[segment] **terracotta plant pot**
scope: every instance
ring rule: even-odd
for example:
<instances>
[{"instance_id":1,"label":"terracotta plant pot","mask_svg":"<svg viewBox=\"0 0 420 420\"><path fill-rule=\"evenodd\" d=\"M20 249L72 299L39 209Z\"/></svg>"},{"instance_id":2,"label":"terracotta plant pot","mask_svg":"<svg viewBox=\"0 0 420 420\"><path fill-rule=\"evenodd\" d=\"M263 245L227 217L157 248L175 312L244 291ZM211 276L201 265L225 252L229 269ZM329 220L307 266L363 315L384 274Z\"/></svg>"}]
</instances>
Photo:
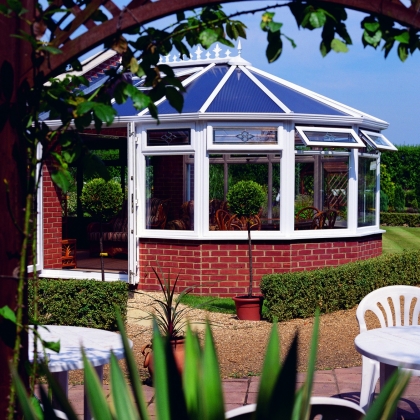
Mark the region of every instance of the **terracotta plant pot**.
<instances>
[{"instance_id":1,"label":"terracotta plant pot","mask_svg":"<svg viewBox=\"0 0 420 420\"><path fill-rule=\"evenodd\" d=\"M243 320L248 320L257 321L261 320L261 316L263 301L263 296L238 296L232 298L235 302L238 319Z\"/></svg>"},{"instance_id":2,"label":"terracotta plant pot","mask_svg":"<svg viewBox=\"0 0 420 420\"><path fill-rule=\"evenodd\" d=\"M171 340L171 344L175 360L176 365L179 373L182 375L184 366L185 341L184 338L179 338L181 339ZM142 347L141 352L145 358L144 361L144 367L148 369L150 375L153 379L153 373L154 369L153 365L152 348L151 344L147 344Z\"/></svg>"}]
</instances>

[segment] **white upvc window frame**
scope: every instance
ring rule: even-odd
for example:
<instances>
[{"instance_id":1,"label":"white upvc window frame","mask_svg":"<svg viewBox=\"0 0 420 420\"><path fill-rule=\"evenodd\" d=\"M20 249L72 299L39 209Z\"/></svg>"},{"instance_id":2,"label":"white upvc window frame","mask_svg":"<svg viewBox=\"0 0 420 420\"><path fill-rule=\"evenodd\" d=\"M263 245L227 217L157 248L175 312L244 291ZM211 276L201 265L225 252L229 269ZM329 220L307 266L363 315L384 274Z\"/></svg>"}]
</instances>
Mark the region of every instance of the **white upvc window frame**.
<instances>
[{"instance_id":1,"label":"white upvc window frame","mask_svg":"<svg viewBox=\"0 0 420 420\"><path fill-rule=\"evenodd\" d=\"M230 123L226 122L222 123L212 123L207 126L206 134L207 136L207 151L213 153L225 153L229 152L234 153L247 153L247 151L254 152L273 152L283 148L284 136L284 128L283 124L268 121L267 123L260 123L256 122L250 123L241 123L243 122ZM260 127L277 129L277 143L263 143L259 144L253 143L254 144L242 143L232 143L226 144L213 142L214 134L214 130L226 128L227 129L238 129L238 132L247 128L258 128Z\"/></svg>"},{"instance_id":2,"label":"white upvc window frame","mask_svg":"<svg viewBox=\"0 0 420 420\"><path fill-rule=\"evenodd\" d=\"M324 126L318 126L314 127L310 126L295 126L296 131L297 130L306 146L311 147L325 147L329 148L331 147L360 148L364 148L365 145L356 132L353 128L340 128ZM305 131L333 133L343 133L350 134L354 139L356 143L348 142L330 142L326 141L322 142L318 141L311 141L305 133Z\"/></svg>"},{"instance_id":3,"label":"white upvc window frame","mask_svg":"<svg viewBox=\"0 0 420 420\"><path fill-rule=\"evenodd\" d=\"M364 137L369 145L378 150L383 150L398 151L398 150L382 133L370 131L362 129L360 129L360 131L364 136ZM380 138L387 144L385 145L380 145L375 142L372 138L371 136L381 137Z\"/></svg>"},{"instance_id":4,"label":"white upvc window frame","mask_svg":"<svg viewBox=\"0 0 420 420\"><path fill-rule=\"evenodd\" d=\"M137 193L139 205L139 210L137 214L137 237L140 241L144 238L167 239L196 239L198 235L199 223L198 216L199 210L196 206L194 214L194 230L173 230L147 229L145 213L146 205L146 185L145 181L146 165L146 156L155 156L194 155L194 178L197 180L200 165L197 165L197 153L196 148L198 143L197 139L198 133L196 129L196 122L186 122L184 123L163 123L158 126L154 123L140 124L136 126L136 132L140 139L141 146L137 158ZM185 129L189 129L191 137L190 145L147 146L147 130L162 130L167 128L169 130ZM200 193L199 187L201 182L194 182L194 202Z\"/></svg>"}]
</instances>

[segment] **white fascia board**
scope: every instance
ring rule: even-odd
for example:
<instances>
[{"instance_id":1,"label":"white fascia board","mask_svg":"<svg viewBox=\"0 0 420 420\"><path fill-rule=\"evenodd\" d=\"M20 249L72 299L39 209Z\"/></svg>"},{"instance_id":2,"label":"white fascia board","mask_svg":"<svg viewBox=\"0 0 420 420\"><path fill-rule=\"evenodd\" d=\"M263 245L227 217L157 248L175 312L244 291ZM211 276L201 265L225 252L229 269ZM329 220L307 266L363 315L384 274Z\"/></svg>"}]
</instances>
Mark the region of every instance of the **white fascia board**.
<instances>
[{"instance_id":1,"label":"white fascia board","mask_svg":"<svg viewBox=\"0 0 420 420\"><path fill-rule=\"evenodd\" d=\"M248 68L253 71L274 81L276 81L298 92L318 100L327 105L332 106L343 112L346 112L355 117L367 117L375 120L380 121L386 124L386 122L377 118L372 116L329 98L285 80L266 72L261 70L254 67Z\"/></svg>"},{"instance_id":2,"label":"white fascia board","mask_svg":"<svg viewBox=\"0 0 420 420\"><path fill-rule=\"evenodd\" d=\"M221 64L226 63L226 65L231 58L227 57L223 57L225 58L221 58L215 59L216 58L206 59L208 58L198 60L190 59L183 60L179 61L163 61L163 60L158 62L158 65L163 64L165 64L173 68L179 67L196 66L208 66L210 63L215 64Z\"/></svg>"},{"instance_id":3,"label":"white fascia board","mask_svg":"<svg viewBox=\"0 0 420 420\"><path fill-rule=\"evenodd\" d=\"M236 66L231 66L225 75L210 95L202 106L199 111L200 114L205 113L207 109L220 91L223 87L233 72L235 70Z\"/></svg>"},{"instance_id":4,"label":"white fascia board","mask_svg":"<svg viewBox=\"0 0 420 420\"><path fill-rule=\"evenodd\" d=\"M48 278L71 279L76 279L80 280L89 279L101 281L101 272L97 272L76 270L43 269L39 274L39 278ZM106 281L123 281L128 282L128 275L126 274L114 273L106 272Z\"/></svg>"},{"instance_id":5,"label":"white fascia board","mask_svg":"<svg viewBox=\"0 0 420 420\"><path fill-rule=\"evenodd\" d=\"M193 81L199 77L210 69L215 66L215 63L211 63L205 68L192 75L183 81L182 84L185 88L187 86ZM154 103L156 107L166 100L166 96L165 96L158 101ZM138 116L142 116L144 115L149 111L148 108L146 108L138 114ZM166 63L161 63L164 64Z\"/></svg>"},{"instance_id":6,"label":"white fascia board","mask_svg":"<svg viewBox=\"0 0 420 420\"><path fill-rule=\"evenodd\" d=\"M239 66L239 67L256 85L271 99L286 113L292 113L292 111L276 96L268 89L254 76L252 74L248 69L243 66Z\"/></svg>"}]
</instances>

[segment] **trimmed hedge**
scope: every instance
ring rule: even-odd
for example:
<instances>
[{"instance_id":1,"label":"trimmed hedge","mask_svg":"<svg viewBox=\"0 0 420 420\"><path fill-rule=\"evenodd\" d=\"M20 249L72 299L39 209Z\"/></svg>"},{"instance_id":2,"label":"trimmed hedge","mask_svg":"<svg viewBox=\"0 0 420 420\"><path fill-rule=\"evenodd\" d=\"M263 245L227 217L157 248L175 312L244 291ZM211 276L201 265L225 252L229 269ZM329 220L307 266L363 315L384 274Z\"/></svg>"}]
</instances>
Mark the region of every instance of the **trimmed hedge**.
<instances>
[{"instance_id":1,"label":"trimmed hedge","mask_svg":"<svg viewBox=\"0 0 420 420\"><path fill-rule=\"evenodd\" d=\"M420 227L420 213L396 213L380 212L380 222L382 225L393 226L401 226L406 225L410 227Z\"/></svg>"},{"instance_id":2,"label":"trimmed hedge","mask_svg":"<svg viewBox=\"0 0 420 420\"><path fill-rule=\"evenodd\" d=\"M128 286L125 282L103 282L92 280L75 280L39 279L39 292L38 296L39 322L46 325L69 325L111 330L117 330L115 311L115 305L119 309L125 322L127 312ZM29 315L33 318L33 282L29 281Z\"/></svg>"},{"instance_id":3,"label":"trimmed hedge","mask_svg":"<svg viewBox=\"0 0 420 420\"><path fill-rule=\"evenodd\" d=\"M331 267L319 270L267 275L263 276L260 284L260 288L264 296L267 309L267 316L270 321L277 319L283 321L295 318L304 318L313 316L318 306L322 314L351 308L358 304L365 295L378 288L390 285L420 285L420 251L408 251L403 253L384 255L367 260L351 263L337 267Z\"/></svg>"}]
</instances>

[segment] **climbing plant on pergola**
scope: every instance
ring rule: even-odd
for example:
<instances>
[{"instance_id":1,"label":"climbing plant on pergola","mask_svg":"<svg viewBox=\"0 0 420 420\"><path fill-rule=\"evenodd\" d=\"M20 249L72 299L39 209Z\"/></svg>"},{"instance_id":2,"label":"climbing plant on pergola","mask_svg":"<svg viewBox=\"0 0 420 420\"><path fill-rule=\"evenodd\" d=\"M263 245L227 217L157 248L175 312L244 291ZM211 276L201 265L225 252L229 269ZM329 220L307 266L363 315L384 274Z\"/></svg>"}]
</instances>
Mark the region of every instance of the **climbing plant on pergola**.
<instances>
[{"instance_id":1,"label":"climbing plant on pergola","mask_svg":"<svg viewBox=\"0 0 420 420\"><path fill-rule=\"evenodd\" d=\"M38 157L28 154L27 133L40 122L29 118L19 119L19 111L31 105L31 101L45 101L44 87L49 78L63 73L70 64L75 70L79 66L78 57L102 43L122 53L124 66L135 73L155 65L154 57L157 43L161 46L167 41L157 32L138 42L137 48L141 53L136 55L128 46L123 34L168 15L175 14L182 21L182 11L203 7L212 3L207 0L133 0L121 8L111 0L53 0L43 9L36 0L5 0L0 5L0 218L2 224L0 230L0 308L8 307L23 316L23 324L27 324L27 306L24 286L22 303L16 297L20 278L26 286L28 258L21 259L22 249L29 248L31 239L29 213L24 211L33 202L36 189L28 180L28 158L36 162ZM420 0L412 0L409 7L397 0L326 0L322 2L307 0L279 4L278 7L290 7L299 25L308 29L322 28L321 52L326 55L332 48L342 52L351 41L345 28L345 7L369 14L362 22L364 28L363 41L365 45L383 48L386 56L395 45L402 60L419 48ZM187 40L190 45L200 43L206 47L214 41L227 41L244 35L242 25L235 21L233 16L220 23L210 23L207 28L199 23L180 27L177 35L173 36L170 47L174 46L181 53L189 53L180 39L188 33ZM0 419L5 418L10 379L8 363L13 356L15 328L4 311L0 317ZM164 95L173 96L173 105L181 110L182 104L175 88L181 88L166 68L168 84L162 81L158 73L149 79L154 92L149 99L142 97L127 84L111 87L121 94L120 101L131 95L139 106L149 106L153 111L153 100ZM108 123L114 117L110 112L109 97L98 95L82 105L78 102L62 112L69 112L67 124L74 118L81 128L93 121L100 129L101 119ZM45 136L42 143L57 168L56 182L65 184L65 160L58 150L66 149L67 143L53 130L39 123L39 135ZM261 27L267 32L267 57L270 62L275 60L280 56L282 37L280 26L269 12L263 15ZM21 361L27 359L27 334L19 327ZM56 90L70 95L63 85L58 82ZM105 8L112 17L105 20L100 7ZM39 41L42 36L49 38L47 43ZM53 20L60 13L62 18ZM24 375L24 368L19 372Z\"/></svg>"}]
</instances>

